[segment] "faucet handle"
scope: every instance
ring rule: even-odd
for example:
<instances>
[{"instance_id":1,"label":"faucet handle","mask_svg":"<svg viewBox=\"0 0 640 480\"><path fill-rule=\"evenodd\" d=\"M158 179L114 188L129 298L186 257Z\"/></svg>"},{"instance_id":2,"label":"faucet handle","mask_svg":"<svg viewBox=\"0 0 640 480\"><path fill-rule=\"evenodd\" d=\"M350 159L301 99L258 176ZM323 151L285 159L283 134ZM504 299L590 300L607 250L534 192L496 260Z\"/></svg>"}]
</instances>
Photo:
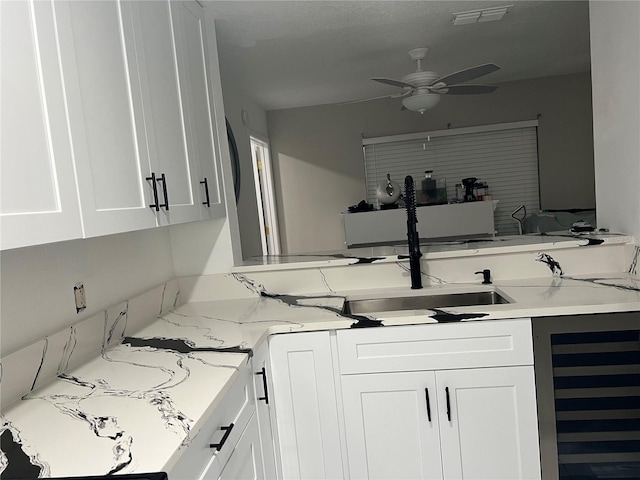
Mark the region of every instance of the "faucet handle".
<instances>
[{"instance_id":1,"label":"faucet handle","mask_svg":"<svg viewBox=\"0 0 640 480\"><path fill-rule=\"evenodd\" d=\"M483 280L482 284L491 284L491 271L488 269L483 269L485 270L475 272L475 274L482 274L483 276Z\"/></svg>"}]
</instances>

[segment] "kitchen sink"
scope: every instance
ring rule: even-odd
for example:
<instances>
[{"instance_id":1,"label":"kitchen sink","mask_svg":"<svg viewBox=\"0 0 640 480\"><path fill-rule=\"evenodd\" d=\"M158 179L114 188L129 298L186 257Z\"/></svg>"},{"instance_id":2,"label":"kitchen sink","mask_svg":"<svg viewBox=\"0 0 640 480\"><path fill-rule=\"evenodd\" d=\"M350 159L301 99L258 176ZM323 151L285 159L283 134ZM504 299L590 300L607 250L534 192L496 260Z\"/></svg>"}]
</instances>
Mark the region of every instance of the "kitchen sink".
<instances>
[{"instance_id":1,"label":"kitchen sink","mask_svg":"<svg viewBox=\"0 0 640 480\"><path fill-rule=\"evenodd\" d=\"M343 312L347 314L363 314L377 312L412 310L428 310L434 308L505 304L512 302L494 290L475 292L420 295L413 296L382 298L356 299L345 301Z\"/></svg>"}]
</instances>

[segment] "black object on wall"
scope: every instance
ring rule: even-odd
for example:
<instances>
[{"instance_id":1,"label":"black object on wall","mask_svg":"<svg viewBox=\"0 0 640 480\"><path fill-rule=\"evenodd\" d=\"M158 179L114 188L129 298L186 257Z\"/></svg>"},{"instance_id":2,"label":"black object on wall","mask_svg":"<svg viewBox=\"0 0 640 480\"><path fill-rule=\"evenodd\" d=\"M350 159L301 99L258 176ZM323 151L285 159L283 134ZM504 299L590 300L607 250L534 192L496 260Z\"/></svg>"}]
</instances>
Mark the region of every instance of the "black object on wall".
<instances>
[{"instance_id":1,"label":"black object on wall","mask_svg":"<svg viewBox=\"0 0 640 480\"><path fill-rule=\"evenodd\" d=\"M234 186L235 199L237 204L239 199L241 183L241 173L239 157L236 140L229 122L225 117L229 149L231 160L232 173Z\"/></svg>"}]
</instances>

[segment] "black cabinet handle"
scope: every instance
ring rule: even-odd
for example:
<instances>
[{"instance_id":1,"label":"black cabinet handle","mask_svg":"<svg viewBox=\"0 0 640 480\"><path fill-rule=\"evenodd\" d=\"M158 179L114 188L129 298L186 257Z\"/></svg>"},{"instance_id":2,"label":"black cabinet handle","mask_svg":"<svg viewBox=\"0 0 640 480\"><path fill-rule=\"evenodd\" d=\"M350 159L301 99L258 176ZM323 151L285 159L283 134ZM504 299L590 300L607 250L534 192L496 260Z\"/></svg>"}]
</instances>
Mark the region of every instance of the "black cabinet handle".
<instances>
[{"instance_id":1,"label":"black cabinet handle","mask_svg":"<svg viewBox=\"0 0 640 480\"><path fill-rule=\"evenodd\" d=\"M159 207L165 208L168 212L169 208L169 201L168 197L167 190L166 178L164 173L162 173L160 178L156 180L162 182L164 200L165 204L160 204Z\"/></svg>"},{"instance_id":2,"label":"black cabinet handle","mask_svg":"<svg viewBox=\"0 0 640 480\"><path fill-rule=\"evenodd\" d=\"M269 402L268 397L268 393L267 380L265 367L262 367L261 371L259 372L255 372L255 375L262 375L263 386L264 396L262 397L258 397L258 400L263 400L267 405Z\"/></svg>"},{"instance_id":3,"label":"black cabinet handle","mask_svg":"<svg viewBox=\"0 0 640 480\"><path fill-rule=\"evenodd\" d=\"M152 172L150 177L146 177L146 180L151 182L153 190L154 204L150 204L149 207L153 208L157 211L161 210L160 209L159 207L157 186L156 181L156 177L154 172Z\"/></svg>"},{"instance_id":4,"label":"black cabinet handle","mask_svg":"<svg viewBox=\"0 0 640 480\"><path fill-rule=\"evenodd\" d=\"M450 399L449 388L447 387L445 387L446 399L446 408L448 421L451 421L451 410Z\"/></svg>"},{"instance_id":5,"label":"black cabinet handle","mask_svg":"<svg viewBox=\"0 0 640 480\"><path fill-rule=\"evenodd\" d=\"M428 388L425 388L426 405L427 411L428 421L431 422L431 415L430 400L429 395Z\"/></svg>"},{"instance_id":6,"label":"black cabinet handle","mask_svg":"<svg viewBox=\"0 0 640 480\"><path fill-rule=\"evenodd\" d=\"M204 185L206 200L205 202L202 202L202 204L208 206L206 207L210 207L210 199L208 186L208 182L206 177L205 176L203 181L199 181L201 182L199 183Z\"/></svg>"},{"instance_id":7,"label":"black cabinet handle","mask_svg":"<svg viewBox=\"0 0 640 480\"><path fill-rule=\"evenodd\" d=\"M212 448L216 448L217 451L220 451L227 440L234 426L234 423L230 423L228 426L224 426L219 429L225 432L222 438L218 444L210 444L209 447Z\"/></svg>"}]
</instances>

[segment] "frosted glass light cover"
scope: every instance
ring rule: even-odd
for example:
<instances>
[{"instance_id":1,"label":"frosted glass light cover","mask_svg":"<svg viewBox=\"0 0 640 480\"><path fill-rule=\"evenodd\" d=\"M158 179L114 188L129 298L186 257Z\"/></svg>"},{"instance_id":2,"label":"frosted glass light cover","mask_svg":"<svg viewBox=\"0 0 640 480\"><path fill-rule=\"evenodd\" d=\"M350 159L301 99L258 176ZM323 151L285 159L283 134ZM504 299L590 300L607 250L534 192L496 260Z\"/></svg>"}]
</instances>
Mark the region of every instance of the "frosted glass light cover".
<instances>
[{"instance_id":1,"label":"frosted glass light cover","mask_svg":"<svg viewBox=\"0 0 640 480\"><path fill-rule=\"evenodd\" d=\"M438 104L441 98L440 94L428 93L420 93L405 97L402 101L403 105L409 110L423 112L433 107Z\"/></svg>"}]
</instances>

